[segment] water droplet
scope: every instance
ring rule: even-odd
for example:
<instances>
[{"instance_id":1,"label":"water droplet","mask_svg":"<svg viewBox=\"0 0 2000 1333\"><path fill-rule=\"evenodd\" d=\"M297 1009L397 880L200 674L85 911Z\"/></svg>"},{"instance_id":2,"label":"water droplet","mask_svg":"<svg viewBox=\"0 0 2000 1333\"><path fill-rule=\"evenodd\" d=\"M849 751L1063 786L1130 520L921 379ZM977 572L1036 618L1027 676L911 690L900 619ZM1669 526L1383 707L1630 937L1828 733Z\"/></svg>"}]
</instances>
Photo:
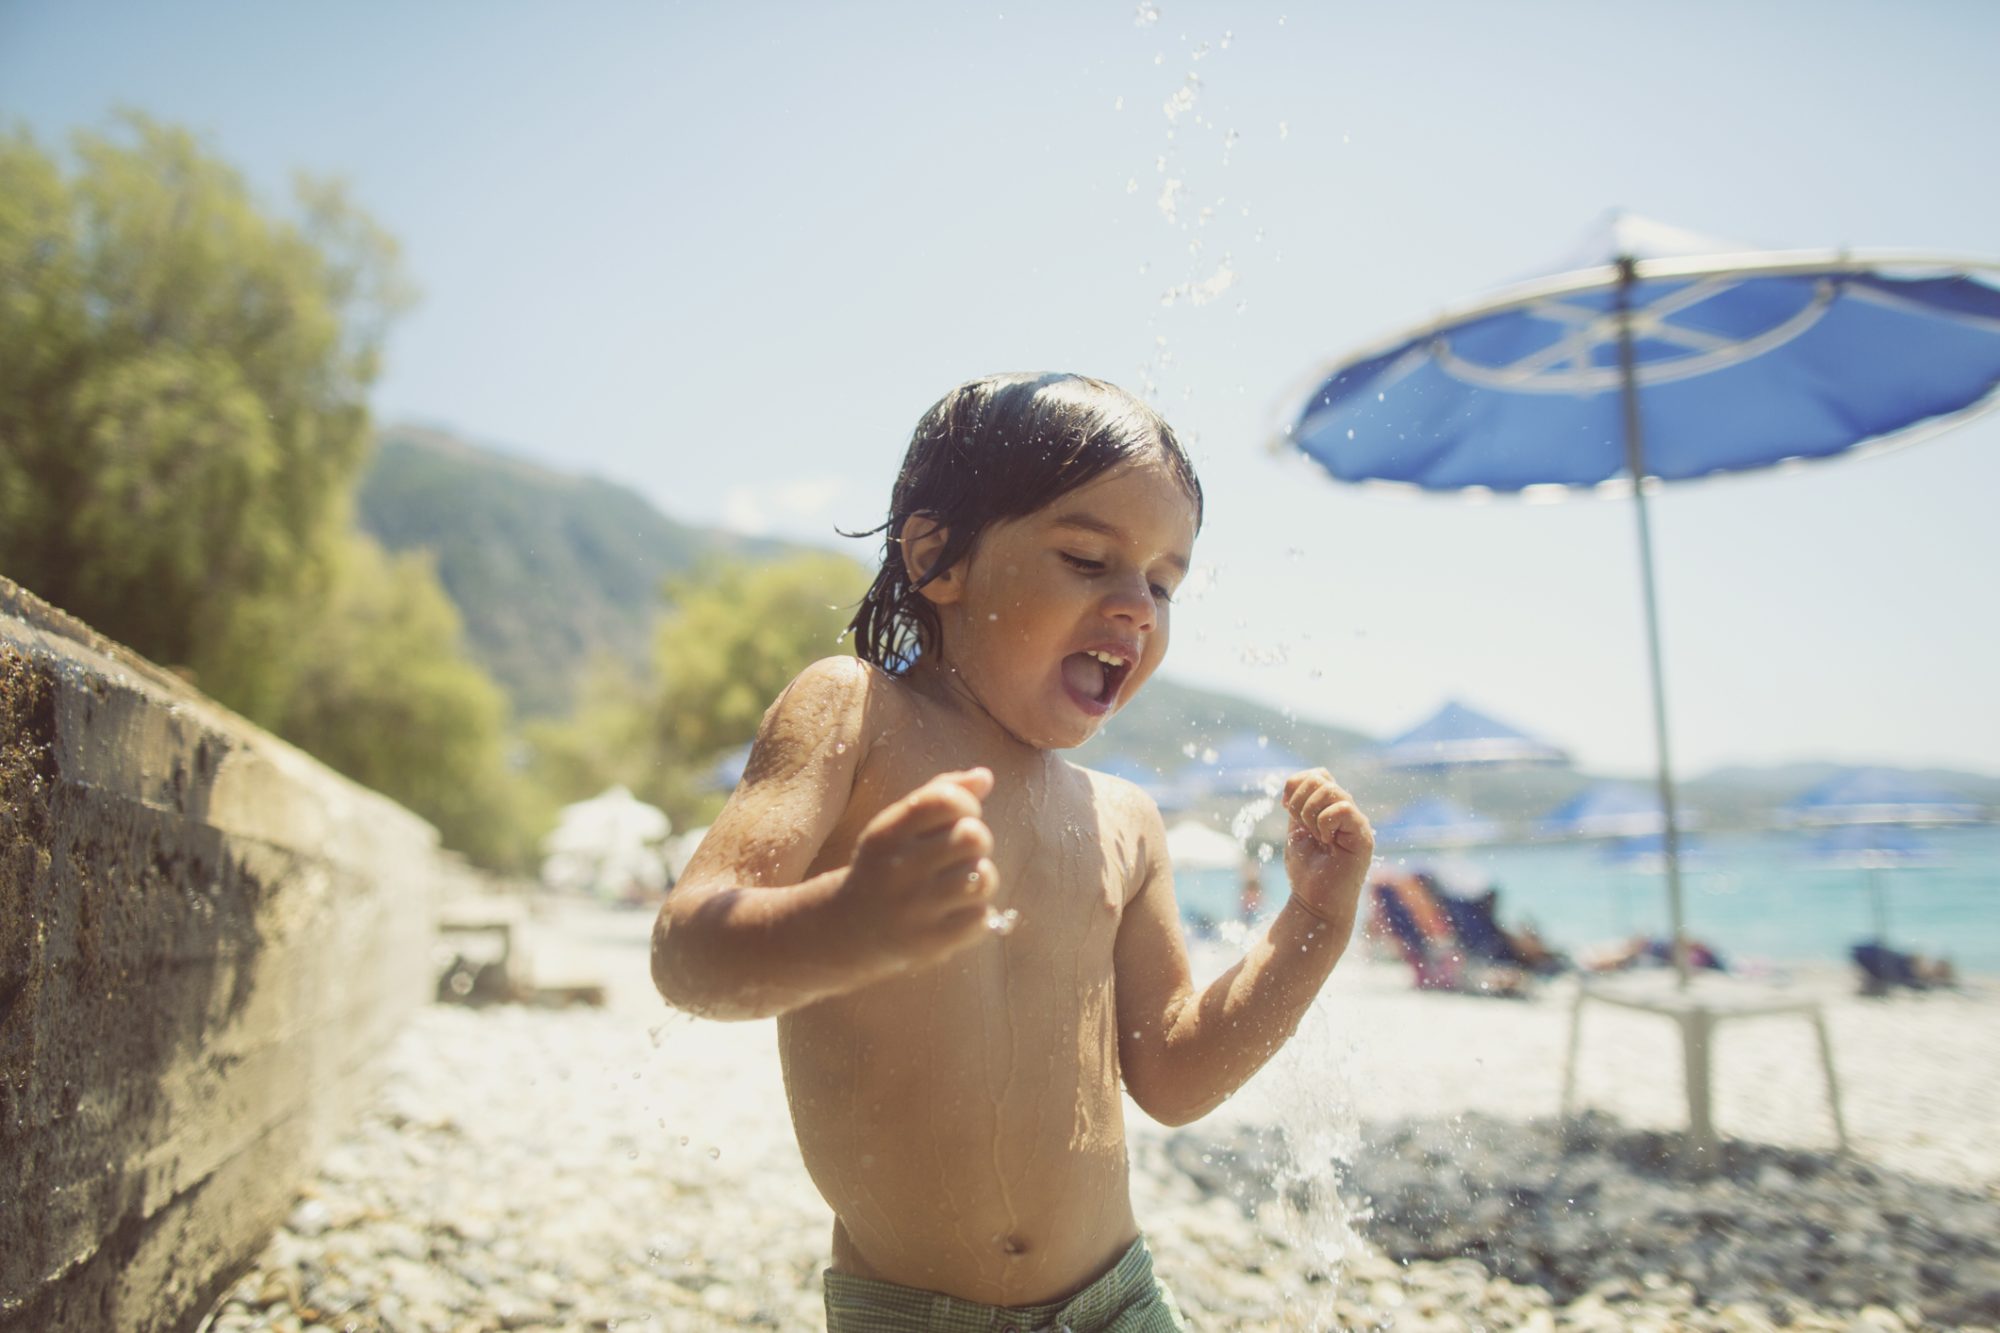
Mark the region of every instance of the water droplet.
<instances>
[{"instance_id":1,"label":"water droplet","mask_svg":"<svg viewBox=\"0 0 2000 1333\"><path fill-rule=\"evenodd\" d=\"M710 1160L720 1160L721 1152L719 1147L711 1147L708 1151L708 1156Z\"/></svg>"},{"instance_id":2,"label":"water droplet","mask_svg":"<svg viewBox=\"0 0 2000 1333\"><path fill-rule=\"evenodd\" d=\"M1115 98L1114 105L1114 111L1122 111L1124 103L1122 95Z\"/></svg>"},{"instance_id":3,"label":"water droplet","mask_svg":"<svg viewBox=\"0 0 2000 1333\"><path fill-rule=\"evenodd\" d=\"M1017 927L1019 920L1019 913L1017 909L1010 908L1003 910L989 908L985 918L986 928L996 935L1005 936L1009 934Z\"/></svg>"},{"instance_id":4,"label":"water droplet","mask_svg":"<svg viewBox=\"0 0 2000 1333\"><path fill-rule=\"evenodd\" d=\"M1160 16L1160 12L1156 4L1149 0L1139 0L1135 12L1135 26L1150 26L1156 23Z\"/></svg>"},{"instance_id":5,"label":"water droplet","mask_svg":"<svg viewBox=\"0 0 2000 1333\"><path fill-rule=\"evenodd\" d=\"M680 1135L677 1141L679 1147L684 1148L688 1147L690 1142L689 1136L685 1135Z\"/></svg>"},{"instance_id":6,"label":"water droplet","mask_svg":"<svg viewBox=\"0 0 2000 1333\"><path fill-rule=\"evenodd\" d=\"M1284 121L1278 122L1278 135L1281 140L1287 139L1289 135L1289 129L1288 122Z\"/></svg>"},{"instance_id":7,"label":"water droplet","mask_svg":"<svg viewBox=\"0 0 2000 1333\"><path fill-rule=\"evenodd\" d=\"M836 754L844 754L847 748L845 741L836 741L834 748Z\"/></svg>"}]
</instances>

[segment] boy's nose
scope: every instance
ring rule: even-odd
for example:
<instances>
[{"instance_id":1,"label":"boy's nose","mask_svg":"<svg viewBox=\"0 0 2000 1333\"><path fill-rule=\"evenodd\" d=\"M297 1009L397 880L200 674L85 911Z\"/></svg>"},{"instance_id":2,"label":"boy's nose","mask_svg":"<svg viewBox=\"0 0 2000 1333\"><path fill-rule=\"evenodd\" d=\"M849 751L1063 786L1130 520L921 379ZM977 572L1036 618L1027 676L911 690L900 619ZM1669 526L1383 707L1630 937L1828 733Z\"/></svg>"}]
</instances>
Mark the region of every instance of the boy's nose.
<instances>
[{"instance_id":1,"label":"boy's nose","mask_svg":"<svg viewBox=\"0 0 2000 1333\"><path fill-rule=\"evenodd\" d=\"M1151 630L1156 614L1156 609L1150 586L1141 578L1135 581L1122 581L1106 593L1105 612L1115 618L1125 620L1143 630Z\"/></svg>"}]
</instances>

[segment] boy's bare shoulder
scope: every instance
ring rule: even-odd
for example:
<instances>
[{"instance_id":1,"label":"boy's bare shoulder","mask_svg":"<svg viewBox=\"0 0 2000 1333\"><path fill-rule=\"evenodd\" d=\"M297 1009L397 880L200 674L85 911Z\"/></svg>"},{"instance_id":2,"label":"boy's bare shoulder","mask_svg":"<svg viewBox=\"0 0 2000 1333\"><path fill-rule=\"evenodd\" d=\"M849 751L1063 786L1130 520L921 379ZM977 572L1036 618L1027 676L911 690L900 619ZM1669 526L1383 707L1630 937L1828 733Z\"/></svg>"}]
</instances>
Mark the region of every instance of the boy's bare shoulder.
<instances>
[{"instance_id":1,"label":"boy's bare shoulder","mask_svg":"<svg viewBox=\"0 0 2000 1333\"><path fill-rule=\"evenodd\" d=\"M1164 837L1164 821L1156 802L1145 790L1132 781L1072 763L1071 767L1089 783L1096 802L1110 817L1112 827L1143 839Z\"/></svg>"},{"instance_id":2,"label":"boy's bare shoulder","mask_svg":"<svg viewBox=\"0 0 2000 1333\"><path fill-rule=\"evenodd\" d=\"M822 658L803 669L770 705L763 718L746 777L756 776L758 767L787 767L805 757L836 746L846 749L864 744L871 730L880 730L871 720L886 677L873 666L852 656Z\"/></svg>"}]
</instances>

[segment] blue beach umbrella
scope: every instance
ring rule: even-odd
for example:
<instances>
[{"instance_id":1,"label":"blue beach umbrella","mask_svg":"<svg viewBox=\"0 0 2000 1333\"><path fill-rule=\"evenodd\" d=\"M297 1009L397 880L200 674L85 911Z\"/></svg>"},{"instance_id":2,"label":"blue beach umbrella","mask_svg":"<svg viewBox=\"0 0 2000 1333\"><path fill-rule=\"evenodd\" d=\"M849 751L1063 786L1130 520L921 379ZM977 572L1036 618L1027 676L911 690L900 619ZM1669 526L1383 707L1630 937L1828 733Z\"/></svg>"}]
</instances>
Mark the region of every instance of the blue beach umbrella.
<instances>
[{"instance_id":1,"label":"blue beach umbrella","mask_svg":"<svg viewBox=\"0 0 2000 1333\"><path fill-rule=\"evenodd\" d=\"M1460 847L1492 842L1501 835L1499 823L1479 816L1460 804L1443 797L1425 797L1412 802L1395 811L1376 825L1378 840L1386 847Z\"/></svg>"},{"instance_id":2,"label":"blue beach umbrella","mask_svg":"<svg viewBox=\"0 0 2000 1333\"><path fill-rule=\"evenodd\" d=\"M1164 811L1182 810L1192 803L1190 796L1178 781L1170 781L1155 769L1129 756L1114 755L1087 765L1099 771L1131 782L1139 787Z\"/></svg>"},{"instance_id":3,"label":"blue beach umbrella","mask_svg":"<svg viewBox=\"0 0 2000 1333\"><path fill-rule=\"evenodd\" d=\"M1650 661L1669 907L1681 983L1688 977L1672 780L1646 497L1654 484L1877 450L1914 441L1990 410L2000 399L2000 290L1989 284L2000 263L1909 252L1756 252L1627 214L1613 213L1568 270L1522 282L1315 370L1287 417L1282 444L1305 453L1339 480L1481 494L1560 495L1583 489L1631 496L1635 501Z\"/></svg>"},{"instance_id":4,"label":"blue beach umbrella","mask_svg":"<svg viewBox=\"0 0 2000 1333\"><path fill-rule=\"evenodd\" d=\"M727 752L716 760L707 773L705 784L710 790L732 791L741 783L752 751L752 744L747 742Z\"/></svg>"},{"instance_id":5,"label":"blue beach umbrella","mask_svg":"<svg viewBox=\"0 0 2000 1333\"><path fill-rule=\"evenodd\" d=\"M1569 756L1560 748L1455 701L1448 701L1431 717L1382 744L1375 757L1386 767L1408 769L1440 769L1473 766L1502 766L1568 763Z\"/></svg>"},{"instance_id":6,"label":"blue beach umbrella","mask_svg":"<svg viewBox=\"0 0 2000 1333\"><path fill-rule=\"evenodd\" d=\"M1246 732L1236 734L1215 747L1213 753L1201 755L1181 770L1177 784L1188 794L1211 795L1259 793L1270 794L1291 774L1313 767L1306 760L1270 742L1268 737Z\"/></svg>"},{"instance_id":7,"label":"blue beach umbrella","mask_svg":"<svg viewBox=\"0 0 2000 1333\"><path fill-rule=\"evenodd\" d=\"M1632 784L1608 782L1595 784L1567 800L1537 823L1538 832L1547 837L1589 839L1663 837L1665 822L1659 795ZM1680 830L1685 831L1689 824L1689 812L1683 809L1676 811Z\"/></svg>"},{"instance_id":8,"label":"blue beach umbrella","mask_svg":"<svg viewBox=\"0 0 2000 1333\"><path fill-rule=\"evenodd\" d=\"M1880 878L1884 871L1934 864L1940 859L1935 848L1923 838L1897 825L1880 823L1855 823L1827 830L1814 840L1811 856L1822 865L1843 870L1859 870L1865 873L1871 901L1875 942L1886 944L1888 936L1887 898Z\"/></svg>"},{"instance_id":9,"label":"blue beach umbrella","mask_svg":"<svg viewBox=\"0 0 2000 1333\"><path fill-rule=\"evenodd\" d=\"M1843 771L1818 784L1781 808L1780 815L1789 823L1804 826L1923 824L1932 825L1972 822L1979 817L1979 807L1961 795L1901 771L1884 768L1856 768Z\"/></svg>"}]
</instances>

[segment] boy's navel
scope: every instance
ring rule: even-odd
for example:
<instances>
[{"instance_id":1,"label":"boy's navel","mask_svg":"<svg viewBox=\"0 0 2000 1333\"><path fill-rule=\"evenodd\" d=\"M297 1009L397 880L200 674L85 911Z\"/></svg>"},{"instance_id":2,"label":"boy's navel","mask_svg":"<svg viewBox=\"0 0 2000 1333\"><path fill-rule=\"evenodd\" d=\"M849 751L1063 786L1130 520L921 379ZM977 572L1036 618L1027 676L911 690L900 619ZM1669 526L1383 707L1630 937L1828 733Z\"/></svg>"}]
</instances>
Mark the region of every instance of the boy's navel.
<instances>
[{"instance_id":1,"label":"boy's navel","mask_svg":"<svg viewBox=\"0 0 2000 1333\"><path fill-rule=\"evenodd\" d=\"M1028 1241L1024 1238L1014 1234L1004 1234L996 1238L1001 1251L1010 1257L1018 1257L1027 1254L1030 1247Z\"/></svg>"}]
</instances>

